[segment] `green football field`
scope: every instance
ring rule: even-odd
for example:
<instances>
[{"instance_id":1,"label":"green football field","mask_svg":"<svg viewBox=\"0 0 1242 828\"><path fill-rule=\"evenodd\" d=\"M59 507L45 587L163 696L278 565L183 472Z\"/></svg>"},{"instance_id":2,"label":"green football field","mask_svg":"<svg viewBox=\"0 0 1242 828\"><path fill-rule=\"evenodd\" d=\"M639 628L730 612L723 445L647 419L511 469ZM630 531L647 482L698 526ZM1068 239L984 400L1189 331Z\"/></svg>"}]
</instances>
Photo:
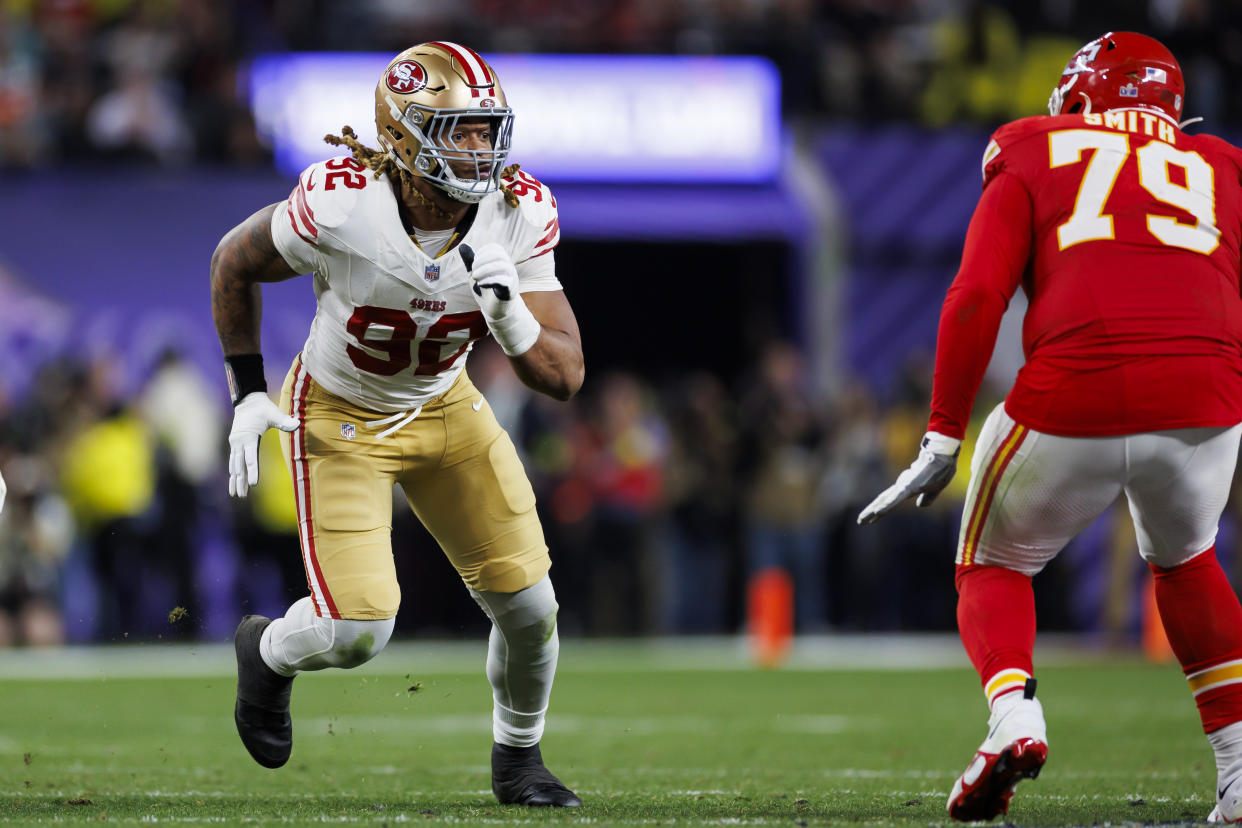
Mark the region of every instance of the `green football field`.
<instances>
[{"instance_id":1,"label":"green football field","mask_svg":"<svg viewBox=\"0 0 1242 828\"><path fill-rule=\"evenodd\" d=\"M397 643L360 670L304 675L293 685L294 756L280 771L263 770L249 759L234 733L232 657L228 646L136 647L0 655L0 823L424 824L584 823L602 825L922 825L945 823L944 796L985 733L986 705L955 639L829 639L799 650L784 669L751 668L742 641L565 642L544 747L548 766L584 798L584 809L554 812L496 805L489 788L490 690L482 674L484 643ZM1068 648L1037 653L1039 688L1048 719L1051 754L1041 778L1021 784L1006 820L1022 826L1189 822L1204 819L1213 806L1214 767L1178 667Z\"/></svg>"}]
</instances>

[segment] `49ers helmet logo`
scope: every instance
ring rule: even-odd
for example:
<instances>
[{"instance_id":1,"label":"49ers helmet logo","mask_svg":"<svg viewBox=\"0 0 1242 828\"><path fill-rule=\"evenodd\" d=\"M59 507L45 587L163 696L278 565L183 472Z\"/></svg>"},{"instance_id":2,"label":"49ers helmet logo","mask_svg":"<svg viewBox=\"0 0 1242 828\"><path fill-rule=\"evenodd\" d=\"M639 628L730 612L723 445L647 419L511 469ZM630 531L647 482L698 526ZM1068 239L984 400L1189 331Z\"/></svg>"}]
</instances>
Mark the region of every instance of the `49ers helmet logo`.
<instances>
[{"instance_id":1,"label":"49ers helmet logo","mask_svg":"<svg viewBox=\"0 0 1242 828\"><path fill-rule=\"evenodd\" d=\"M418 92L427 86L427 74L425 70L418 62L410 60L403 60L394 64L389 70L386 77L387 86L398 94L409 94Z\"/></svg>"}]
</instances>

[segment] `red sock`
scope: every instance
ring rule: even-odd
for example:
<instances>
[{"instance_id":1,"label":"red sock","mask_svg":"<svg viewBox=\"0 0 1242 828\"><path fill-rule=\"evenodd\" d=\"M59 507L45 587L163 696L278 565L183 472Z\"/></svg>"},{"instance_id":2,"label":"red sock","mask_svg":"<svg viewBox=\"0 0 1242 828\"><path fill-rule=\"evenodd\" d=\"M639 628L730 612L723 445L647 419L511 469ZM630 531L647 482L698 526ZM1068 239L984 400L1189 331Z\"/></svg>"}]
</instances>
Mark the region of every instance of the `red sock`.
<instances>
[{"instance_id":1,"label":"red sock","mask_svg":"<svg viewBox=\"0 0 1242 828\"><path fill-rule=\"evenodd\" d=\"M1032 656L1036 629L1034 597L1030 576L1002 567L970 564L957 566L956 573L958 625L963 645L980 677L990 705L1002 695L1023 689L1033 670Z\"/></svg>"},{"instance_id":2,"label":"red sock","mask_svg":"<svg viewBox=\"0 0 1242 828\"><path fill-rule=\"evenodd\" d=\"M1163 625L1170 644L1186 675L1197 704L1205 732L1209 733L1242 719L1242 606L1219 564L1214 546L1185 563L1168 569L1149 566L1155 576L1155 597Z\"/></svg>"}]
</instances>

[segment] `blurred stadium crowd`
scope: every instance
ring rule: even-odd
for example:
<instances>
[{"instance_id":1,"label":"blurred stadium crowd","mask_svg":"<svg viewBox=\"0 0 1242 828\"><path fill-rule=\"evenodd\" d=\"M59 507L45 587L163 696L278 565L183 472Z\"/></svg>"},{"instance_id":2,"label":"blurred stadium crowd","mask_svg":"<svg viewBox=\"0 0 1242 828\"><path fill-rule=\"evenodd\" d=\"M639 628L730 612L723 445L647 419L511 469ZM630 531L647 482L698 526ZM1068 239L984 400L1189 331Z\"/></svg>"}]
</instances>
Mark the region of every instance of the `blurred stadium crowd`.
<instances>
[{"instance_id":1,"label":"blurred stadium crowd","mask_svg":"<svg viewBox=\"0 0 1242 828\"><path fill-rule=\"evenodd\" d=\"M517 381L500 351L488 340L471 356L470 373L516 441L535 487L557 575L562 627L567 634L605 635L729 633L745 629L748 579L768 567L782 567L794 578L796 630L803 632L953 629L954 599L947 556L954 546L974 433L999 396L985 387L956 480L930 509L902 509L877 526L856 527L856 514L908 461L925 429L930 355L913 358L894 398L881 403L862 382L845 385L827 399L811 393L802 352L789 342L773 342L735 386L710 373L694 373L660 388L629 372L605 372L568 405L531 393ZM225 636L238 610L275 612L305 592L292 489L273 432L262 440L262 480L245 501L225 497L228 413L217 382L170 350L161 355L137 397L118 397L108 357L44 365L31 393L0 408L0 458L11 492L0 522L0 645ZM1114 642L1132 640L1139 632L1144 569L1135 552L1131 526L1123 505L1082 535L1041 577L1049 603L1040 610L1043 627L1095 632ZM406 608L397 631L456 635L478 624L477 616L440 552L395 493L394 547ZM1228 557L1242 520L1242 499L1237 497L1222 526L1222 557Z\"/></svg>"},{"instance_id":2,"label":"blurred stadium crowd","mask_svg":"<svg viewBox=\"0 0 1242 828\"><path fill-rule=\"evenodd\" d=\"M1053 80L1081 42L1110 28L1136 28L1162 38L1183 61L1192 97L1187 111L1225 124L1242 122L1242 92L1229 81L1242 75L1242 4L1207 0L818 0L468 0L446 3L429 0L0 0L0 169L129 162L268 165L240 80L247 57L266 51L362 49L395 52L433 33L487 51L761 54L780 67L786 118L820 126L838 121L990 124L1042 111ZM925 427L931 373L927 353L914 356L893 393L881 397L861 382L844 381L825 398L812 391L798 345L776 341L733 381L702 372L661 387L626 371L594 376L584 394L567 406L525 392L493 346L476 350L469 370L518 444L538 494L556 569L562 628L569 634L722 633L742 628L748 575L777 564L794 573L799 631L950 629L954 624L952 583L946 569L967 477L964 459L952 488L929 510L906 509L866 531L854 526L856 512L908 462ZM0 521L0 644L227 636L239 609L277 614L304 589L292 497L273 436L264 439L266 478L247 502L228 501L223 466L228 419L218 376L207 376L172 350L159 357L138 396L120 396L106 355L83 354L47 363L22 397L0 400L0 462L11 491ZM1142 572L1122 509L1093 528L1042 577L1064 582L1057 604L1041 608L1041 625L1132 636ZM408 608L397 629L479 622L462 589L446 598L452 570L426 577L427 556L439 554L400 500L394 508L394 540ZM981 420L1005 389L989 389L975 407ZM1236 537L1242 502L1226 515L1225 537Z\"/></svg>"},{"instance_id":3,"label":"blurred stadium crowd","mask_svg":"<svg viewBox=\"0 0 1242 828\"><path fill-rule=\"evenodd\" d=\"M744 576L766 565L786 566L796 578L798 629L824 631L832 625L889 628L946 624L952 617L929 618L926 600L893 605L880 594L886 563L877 557L884 543L844 544L861 499L882 485L897 459L907 457L923 431L918 388L908 394L910 404L881 412L861 385L844 393L828 407L809 393L802 354L790 343L775 342L737 389L710 373L687 376L673 387L655 388L636 375L614 371L596 379L570 406L533 394L518 382L501 353L489 340L471 356L470 372L519 446L537 492L560 583L563 627L580 633L723 632L738 627ZM262 480L246 501L224 498L227 417L216 382L170 351L162 354L136 398L119 397L108 357L47 364L28 397L7 403L0 423L0 446L10 493L0 524L0 641L36 643L70 638L112 640L201 633L208 603L276 609L304 591L292 490L273 434L263 439ZM417 591L417 613L441 620L439 589L425 589L427 568L450 571L398 497L394 510L394 545L406 590ZM830 567L849 569L849 601L830 611ZM938 509L929 518L941 540L951 530ZM829 549L839 545L857 560L835 560ZM183 625L165 617L178 606L188 615ZM864 599L866 572L873 594Z\"/></svg>"},{"instance_id":4,"label":"blurred stadium crowd","mask_svg":"<svg viewBox=\"0 0 1242 828\"><path fill-rule=\"evenodd\" d=\"M255 135L238 71L250 55L271 51L375 50L395 53L433 33L486 52L757 54L770 58L782 72L784 112L792 119L912 120L934 125L968 122L998 122L1041 111L1056 72L1083 41L1111 28L1133 28L1159 37L1181 58L1192 97L1188 110L1216 122L1242 119L1242 99L1229 84L1242 68L1242 5L1208 0L640 0L462 0L455 2L388 0L6 0L0 4L0 165L19 166L128 157L174 165L193 161L263 163L267 152Z\"/></svg>"}]
</instances>

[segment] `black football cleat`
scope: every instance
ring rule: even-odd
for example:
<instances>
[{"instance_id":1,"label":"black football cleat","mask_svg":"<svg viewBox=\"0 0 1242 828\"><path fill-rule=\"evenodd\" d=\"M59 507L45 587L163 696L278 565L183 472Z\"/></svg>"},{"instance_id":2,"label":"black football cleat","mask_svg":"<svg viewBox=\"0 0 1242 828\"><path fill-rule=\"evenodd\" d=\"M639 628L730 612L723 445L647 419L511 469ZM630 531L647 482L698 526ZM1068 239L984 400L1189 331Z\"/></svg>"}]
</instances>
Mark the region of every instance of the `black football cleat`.
<instances>
[{"instance_id":1,"label":"black football cleat","mask_svg":"<svg viewBox=\"0 0 1242 828\"><path fill-rule=\"evenodd\" d=\"M522 748L494 743L491 756L492 770L492 790L501 804L516 804L530 806L579 807L583 804L580 798L560 782L544 765L538 745Z\"/></svg>"},{"instance_id":2,"label":"black football cleat","mask_svg":"<svg viewBox=\"0 0 1242 828\"><path fill-rule=\"evenodd\" d=\"M263 631L273 622L264 616L246 615L240 622L235 633L235 646L238 674L235 720L239 735L244 745L256 762L267 768L278 768L286 763L291 754L292 730L290 711L290 697L292 678L282 676L273 671L261 658L259 644Z\"/></svg>"}]
</instances>

